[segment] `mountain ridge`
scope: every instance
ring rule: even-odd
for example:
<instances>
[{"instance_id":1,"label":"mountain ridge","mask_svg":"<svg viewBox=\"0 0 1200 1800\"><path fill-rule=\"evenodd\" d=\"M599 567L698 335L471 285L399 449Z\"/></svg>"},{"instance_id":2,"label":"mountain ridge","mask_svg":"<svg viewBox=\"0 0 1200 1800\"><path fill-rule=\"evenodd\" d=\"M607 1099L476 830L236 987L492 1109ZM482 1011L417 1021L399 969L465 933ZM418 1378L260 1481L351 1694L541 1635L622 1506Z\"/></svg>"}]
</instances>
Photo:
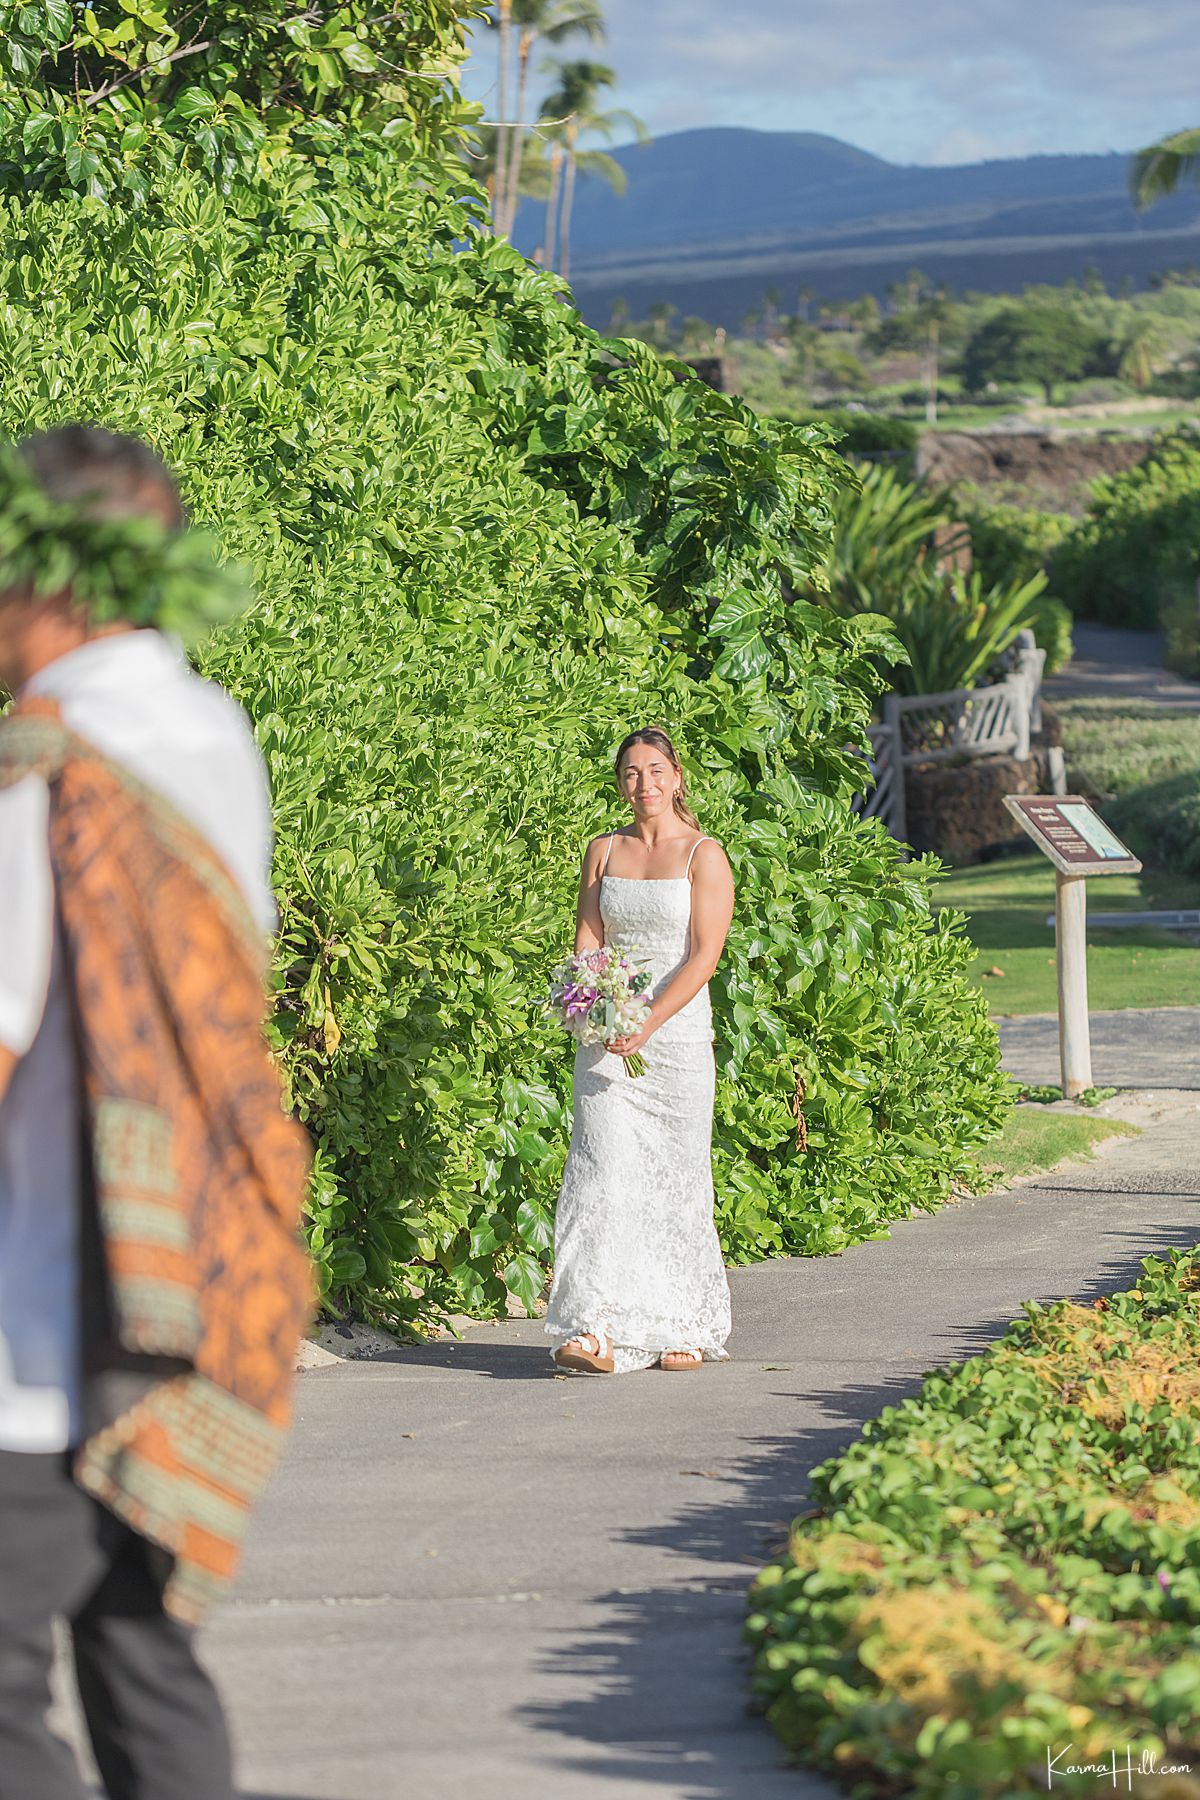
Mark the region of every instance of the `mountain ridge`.
<instances>
[{"instance_id":1,"label":"mountain ridge","mask_svg":"<svg viewBox=\"0 0 1200 1800\"><path fill-rule=\"evenodd\" d=\"M1129 195L1129 157L1120 153L1053 153L952 165L897 164L822 133L760 132L748 127L701 127L610 152L630 177L628 194L618 198L597 177L579 181L572 232L572 285L585 316L601 313L618 293L635 307L662 299L732 328L765 287L803 281L822 299L882 289L920 257L927 274L957 287L1008 288L1080 274L1091 261L1113 282L1127 275L1140 285L1154 269L1200 259L1200 192L1182 192L1139 216ZM545 209L526 201L519 212L513 239L528 255L537 250Z\"/></svg>"}]
</instances>

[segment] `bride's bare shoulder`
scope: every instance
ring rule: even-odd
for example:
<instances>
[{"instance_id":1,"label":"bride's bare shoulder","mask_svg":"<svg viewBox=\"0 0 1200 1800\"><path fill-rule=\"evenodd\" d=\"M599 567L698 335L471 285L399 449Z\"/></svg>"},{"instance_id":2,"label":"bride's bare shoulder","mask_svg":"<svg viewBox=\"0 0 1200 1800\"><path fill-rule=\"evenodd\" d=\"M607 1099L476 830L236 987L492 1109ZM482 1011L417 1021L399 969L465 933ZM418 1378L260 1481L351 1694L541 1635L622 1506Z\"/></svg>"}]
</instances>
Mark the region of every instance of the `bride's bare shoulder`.
<instances>
[{"instance_id":1,"label":"bride's bare shoulder","mask_svg":"<svg viewBox=\"0 0 1200 1800\"><path fill-rule=\"evenodd\" d=\"M730 871L730 864L724 848L717 839L706 834L697 835L693 840L689 855L692 873L701 870L709 873Z\"/></svg>"},{"instance_id":2,"label":"bride's bare shoulder","mask_svg":"<svg viewBox=\"0 0 1200 1800\"><path fill-rule=\"evenodd\" d=\"M591 868L604 859L609 847L610 837L614 837L620 833L601 832L588 841L583 856L583 865L585 869Z\"/></svg>"}]
</instances>

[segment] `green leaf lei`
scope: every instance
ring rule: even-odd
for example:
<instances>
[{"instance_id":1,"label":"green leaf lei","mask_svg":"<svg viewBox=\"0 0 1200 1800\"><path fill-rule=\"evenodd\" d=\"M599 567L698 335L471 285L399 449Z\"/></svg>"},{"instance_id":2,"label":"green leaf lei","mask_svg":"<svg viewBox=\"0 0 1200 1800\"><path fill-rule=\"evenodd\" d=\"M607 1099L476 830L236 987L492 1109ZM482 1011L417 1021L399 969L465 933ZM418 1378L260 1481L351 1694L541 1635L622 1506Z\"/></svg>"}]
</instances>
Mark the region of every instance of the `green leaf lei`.
<instances>
[{"instance_id":1,"label":"green leaf lei","mask_svg":"<svg viewBox=\"0 0 1200 1800\"><path fill-rule=\"evenodd\" d=\"M15 448L0 446L0 595L14 589L29 589L39 597L69 591L74 602L97 624L119 620L176 634L186 642L194 642L244 609L252 597L248 576L235 564L218 562L218 549L210 534L200 529L172 530L154 517L95 519L77 505L57 502L47 495Z\"/></svg>"}]
</instances>

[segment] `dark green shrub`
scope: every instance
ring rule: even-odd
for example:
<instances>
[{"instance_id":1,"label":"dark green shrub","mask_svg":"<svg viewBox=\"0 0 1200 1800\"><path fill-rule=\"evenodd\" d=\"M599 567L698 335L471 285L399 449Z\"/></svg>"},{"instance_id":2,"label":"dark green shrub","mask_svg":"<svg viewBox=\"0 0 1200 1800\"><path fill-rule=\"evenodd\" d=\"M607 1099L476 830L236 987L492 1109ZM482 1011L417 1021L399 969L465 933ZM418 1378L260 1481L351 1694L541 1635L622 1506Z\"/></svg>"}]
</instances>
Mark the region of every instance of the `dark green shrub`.
<instances>
[{"instance_id":1,"label":"dark green shrub","mask_svg":"<svg viewBox=\"0 0 1200 1800\"><path fill-rule=\"evenodd\" d=\"M434 1303L490 1311L541 1288L569 1112L569 1046L537 1017L548 965L569 944L578 858L587 836L621 817L609 776L612 748L629 726L658 718L679 733L705 826L727 844L739 882L738 916L716 984L720 1080L715 1147L720 1227L729 1258L837 1250L945 1197L1009 1104L984 1006L962 978L970 947L929 901L929 871L849 811L885 628L781 597L781 572L798 587L823 549L843 464L809 431L763 421L635 345L608 344L584 326L550 279L472 225L477 199L438 137L463 110L448 91L430 108L355 90L344 111L265 113L238 151L244 107L212 95L213 72L174 88L124 161L108 102L88 112L101 172L85 173L59 143L71 108L54 98L55 130L37 128L39 192L0 200L0 427L11 434L72 414L147 433L180 471L190 505L256 573L260 606L209 644L200 661L248 706L273 776L278 834L276 881L282 921L273 1030L293 1099L319 1142L309 1230L331 1296L402 1319ZM19 105L0 87L0 169L18 170ZM805 1093L809 1153L796 1150L797 1080ZM130 206L129 171L146 179Z\"/></svg>"},{"instance_id":2,"label":"dark green shrub","mask_svg":"<svg viewBox=\"0 0 1200 1800\"><path fill-rule=\"evenodd\" d=\"M1146 629L1157 628L1164 606L1184 589L1192 591L1200 569L1200 437L1189 431L1175 431L1159 437L1144 463L1118 475L1100 478L1092 484L1093 497L1083 521L1053 552L1051 576L1054 591L1079 615L1114 625Z\"/></svg>"},{"instance_id":3,"label":"dark green shrub","mask_svg":"<svg viewBox=\"0 0 1200 1800\"><path fill-rule=\"evenodd\" d=\"M1045 1791L1046 1755L1074 1745L1073 1763L1100 1761L1130 1744L1135 1767L1143 1750L1183 1762L1200 1726L1200 1560L1196 1556L1200 1473L1199 1252L1145 1258L1137 1286L1089 1307L1062 1300L1046 1308L1033 1303L989 1352L929 1375L918 1395L882 1412L846 1451L812 1471L809 1508L793 1524L788 1553L765 1571L752 1588L748 1634L755 1648L754 1691L783 1740L807 1759L861 1782L855 1794L911 1793L935 1800L952 1791L992 1800ZM1069 1775L1058 1763L1053 1789L1078 1796L1094 1792L1095 1775Z\"/></svg>"},{"instance_id":4,"label":"dark green shrub","mask_svg":"<svg viewBox=\"0 0 1200 1800\"><path fill-rule=\"evenodd\" d=\"M1108 815L1114 827L1143 859L1190 875L1200 875L1200 767L1187 773L1135 789L1109 803Z\"/></svg>"},{"instance_id":5,"label":"dark green shrub","mask_svg":"<svg viewBox=\"0 0 1200 1800\"><path fill-rule=\"evenodd\" d=\"M1200 598L1195 590L1184 589L1174 599L1168 600L1162 611L1161 621L1166 641L1166 659L1167 666L1192 679L1200 678Z\"/></svg>"},{"instance_id":6,"label":"dark green shrub","mask_svg":"<svg viewBox=\"0 0 1200 1800\"><path fill-rule=\"evenodd\" d=\"M836 446L840 454L849 458L880 459L907 474L911 473L919 432L915 424L907 420L877 413L836 409L793 411L785 415L791 423L827 425L839 434Z\"/></svg>"},{"instance_id":7,"label":"dark green shrub","mask_svg":"<svg viewBox=\"0 0 1200 1800\"><path fill-rule=\"evenodd\" d=\"M1076 523L1070 515L990 501L977 489L959 496L959 511L970 531L972 563L986 585L1029 579L1050 567L1055 552ZM1072 649L1071 613L1067 605L1048 591L1035 597L1029 622L1039 646L1047 651L1045 674L1053 674L1069 661Z\"/></svg>"},{"instance_id":8,"label":"dark green shrub","mask_svg":"<svg viewBox=\"0 0 1200 1800\"><path fill-rule=\"evenodd\" d=\"M1045 570L1063 539L1073 530L1076 522L1069 514L1043 511L1011 504L992 502L978 488L958 494L958 511L970 529L973 567L979 570L986 583L1029 578L1040 570Z\"/></svg>"}]
</instances>

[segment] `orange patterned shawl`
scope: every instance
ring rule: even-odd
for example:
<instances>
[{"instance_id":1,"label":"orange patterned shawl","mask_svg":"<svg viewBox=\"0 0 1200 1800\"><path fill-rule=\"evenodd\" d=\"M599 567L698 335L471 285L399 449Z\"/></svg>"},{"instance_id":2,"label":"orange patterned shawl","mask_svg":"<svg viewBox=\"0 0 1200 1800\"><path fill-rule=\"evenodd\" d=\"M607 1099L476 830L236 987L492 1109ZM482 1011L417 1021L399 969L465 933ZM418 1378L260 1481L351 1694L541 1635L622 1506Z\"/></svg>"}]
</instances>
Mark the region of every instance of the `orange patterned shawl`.
<instances>
[{"instance_id":1,"label":"orange patterned shawl","mask_svg":"<svg viewBox=\"0 0 1200 1800\"><path fill-rule=\"evenodd\" d=\"M85 1244L96 1238L97 1279L85 1282L85 1439L76 1457L76 1480L171 1559L163 1601L173 1616L194 1624L234 1572L251 1505L266 1485L288 1421L297 1341L311 1311L311 1276L297 1230L308 1167L308 1139L281 1108L280 1085L263 1037L263 946L236 886L207 842L164 801L64 729L53 702L19 702L0 724L0 787L37 772L51 786L50 841L65 958L76 1010L92 1206L85 1205Z\"/></svg>"}]
</instances>

